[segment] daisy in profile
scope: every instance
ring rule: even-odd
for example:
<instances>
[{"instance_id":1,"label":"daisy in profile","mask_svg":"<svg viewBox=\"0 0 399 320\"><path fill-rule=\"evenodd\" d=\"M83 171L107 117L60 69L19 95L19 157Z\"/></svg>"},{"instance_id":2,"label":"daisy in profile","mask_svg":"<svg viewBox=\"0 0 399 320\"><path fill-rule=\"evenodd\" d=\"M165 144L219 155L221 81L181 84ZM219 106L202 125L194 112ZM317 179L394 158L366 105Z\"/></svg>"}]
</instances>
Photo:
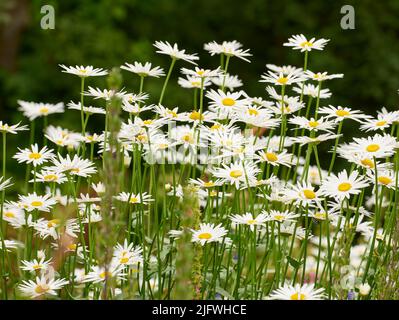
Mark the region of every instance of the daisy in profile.
<instances>
[{"instance_id":1,"label":"daisy in profile","mask_svg":"<svg viewBox=\"0 0 399 320\"><path fill-rule=\"evenodd\" d=\"M338 134L324 133L326 134L321 134L315 137L302 136L290 138L293 143L298 143L303 146L304 145L312 143L317 144L321 143L322 142L334 139L335 139L343 134L337 135Z\"/></svg>"},{"instance_id":2,"label":"daisy in profile","mask_svg":"<svg viewBox=\"0 0 399 320\"><path fill-rule=\"evenodd\" d=\"M212 55L210 56L223 54L228 57L236 57L243 60L247 62L250 62L250 60L246 58L251 56L253 55L249 53L249 49L242 49L242 44L235 40L232 41L224 41L220 44L214 41L207 43L204 45L204 49Z\"/></svg>"},{"instance_id":3,"label":"daisy in profile","mask_svg":"<svg viewBox=\"0 0 399 320\"><path fill-rule=\"evenodd\" d=\"M276 166L281 165L289 167L292 165L293 161L293 155L286 152L288 151L284 150L283 150L279 153L270 148L257 154L255 157L260 162L266 162L272 166Z\"/></svg>"},{"instance_id":4,"label":"daisy in profile","mask_svg":"<svg viewBox=\"0 0 399 320\"><path fill-rule=\"evenodd\" d=\"M39 150L39 148L37 144L33 144L30 148L22 149L18 148L19 152L15 155L13 157L15 160L16 158L19 163L24 163L33 164L33 166L41 165L42 164L48 160L53 159L54 155L53 151L48 149L47 146L45 146Z\"/></svg>"},{"instance_id":5,"label":"daisy in profile","mask_svg":"<svg viewBox=\"0 0 399 320\"><path fill-rule=\"evenodd\" d=\"M87 92L84 92L84 95L94 97L92 98L96 100L99 99L103 99L106 101L110 101L113 97L117 97L118 98L123 99L126 93L125 91L118 91L110 89L106 89L94 88L90 86L89 86Z\"/></svg>"},{"instance_id":6,"label":"daisy in profile","mask_svg":"<svg viewBox=\"0 0 399 320\"><path fill-rule=\"evenodd\" d=\"M323 169L320 170L322 176L320 176L319 168L316 166L309 166L307 174L307 183L314 185L321 185L321 183L322 177L326 177L328 175L328 171L327 171ZM303 166L299 166L298 169L299 176L302 177L304 172L304 168ZM305 181L306 181L305 177L304 180Z\"/></svg>"},{"instance_id":7,"label":"daisy in profile","mask_svg":"<svg viewBox=\"0 0 399 320\"><path fill-rule=\"evenodd\" d=\"M82 78L97 76L103 76L108 74L108 71L105 70L100 68L95 68L92 66L74 66L76 67L70 66L69 67L60 64L59 66L64 70L61 71L67 73L71 74L76 75Z\"/></svg>"},{"instance_id":8,"label":"daisy in profile","mask_svg":"<svg viewBox=\"0 0 399 320\"><path fill-rule=\"evenodd\" d=\"M304 285L296 284L294 286L290 284L284 284L284 285L273 291L268 298L274 300L321 300L325 299L324 288L315 289L314 284L302 284Z\"/></svg>"},{"instance_id":9,"label":"daisy in profile","mask_svg":"<svg viewBox=\"0 0 399 320\"><path fill-rule=\"evenodd\" d=\"M165 75L163 69L157 66L157 67L152 68L152 64L149 62L145 62L147 63L143 64L139 62L135 62L132 64L126 63L120 67L122 68L121 69L134 73L140 76L141 77L153 77L158 78Z\"/></svg>"},{"instance_id":10,"label":"daisy in profile","mask_svg":"<svg viewBox=\"0 0 399 320\"><path fill-rule=\"evenodd\" d=\"M11 178L10 178L6 180L4 180L4 177L0 177L0 191L2 191L11 186L12 185L14 185L11 182Z\"/></svg>"},{"instance_id":11,"label":"daisy in profile","mask_svg":"<svg viewBox=\"0 0 399 320\"><path fill-rule=\"evenodd\" d=\"M17 205L12 203L8 203L4 205L3 212L3 220L8 222L13 228L18 229L22 227L31 223L32 218L31 214L27 217L26 218L24 210Z\"/></svg>"},{"instance_id":12,"label":"daisy in profile","mask_svg":"<svg viewBox=\"0 0 399 320\"><path fill-rule=\"evenodd\" d=\"M67 181L67 179L64 174L55 172L55 171L44 168L41 172L36 172L36 179L33 179L28 182L41 182L54 183L61 184Z\"/></svg>"},{"instance_id":13,"label":"daisy in profile","mask_svg":"<svg viewBox=\"0 0 399 320\"><path fill-rule=\"evenodd\" d=\"M396 138L388 134L381 135L377 134L373 136L369 136L365 138L353 138L354 142L340 146L339 150L348 152L364 154L366 156L371 159L374 157L377 158L383 158L388 157L394 154L396 149L399 147L399 144L396 140Z\"/></svg>"},{"instance_id":14,"label":"daisy in profile","mask_svg":"<svg viewBox=\"0 0 399 320\"><path fill-rule=\"evenodd\" d=\"M258 167L254 163L250 162L240 162L238 161L229 165L222 163L222 167L216 169L212 172L215 177L220 178L223 182L236 185L235 186L238 190L241 184L245 185L249 184L255 180L256 180L256 176L260 171Z\"/></svg>"},{"instance_id":15,"label":"daisy in profile","mask_svg":"<svg viewBox=\"0 0 399 320\"><path fill-rule=\"evenodd\" d=\"M44 276L39 276L41 277L36 277L35 281L31 280L24 280L19 286L19 288L24 295L33 298L37 298L41 296L46 296L48 295L53 296L58 295L56 291L61 289L70 282L64 279L57 279L51 278L49 279Z\"/></svg>"},{"instance_id":16,"label":"daisy in profile","mask_svg":"<svg viewBox=\"0 0 399 320\"><path fill-rule=\"evenodd\" d=\"M231 216L231 221L235 224L241 224L249 226L250 230L253 231L255 226L265 226L265 224L268 220L266 214L262 213L261 213L255 217L254 217L252 213L247 212L247 213L240 215L236 214Z\"/></svg>"},{"instance_id":17,"label":"daisy in profile","mask_svg":"<svg viewBox=\"0 0 399 320\"><path fill-rule=\"evenodd\" d=\"M353 171L349 176L346 170L342 170L337 176L332 174L324 180L320 188L322 194L336 199L341 201L345 199L349 199L351 195L359 194L363 188L367 187L369 184L364 177L359 175L358 171Z\"/></svg>"},{"instance_id":18,"label":"daisy in profile","mask_svg":"<svg viewBox=\"0 0 399 320\"><path fill-rule=\"evenodd\" d=\"M206 223L201 223L199 229L200 230L195 230L191 229L192 233L192 242L199 242L202 246L206 244L206 243L217 242L222 242L228 231L220 224L216 226L214 224Z\"/></svg>"},{"instance_id":19,"label":"daisy in profile","mask_svg":"<svg viewBox=\"0 0 399 320\"><path fill-rule=\"evenodd\" d=\"M204 180L197 178L199 179L194 179L190 178L189 182L192 184L201 188L212 188L217 187L222 185L222 182L218 180L215 181L211 180L204 181Z\"/></svg>"},{"instance_id":20,"label":"daisy in profile","mask_svg":"<svg viewBox=\"0 0 399 320\"><path fill-rule=\"evenodd\" d=\"M326 89L320 89L320 93L318 86L316 86L312 84L304 84L303 86L303 94L309 96L313 98L317 98L318 97L321 99L325 99L330 98L332 94L329 89L325 88ZM299 87L294 87L293 90L294 91L300 94L302 93L302 86L297 86Z\"/></svg>"},{"instance_id":21,"label":"daisy in profile","mask_svg":"<svg viewBox=\"0 0 399 320\"><path fill-rule=\"evenodd\" d=\"M180 77L178 79L178 83L182 88L191 89L200 89L201 87L205 88L211 85L211 81L208 79L207 78L203 79L197 76L191 76L187 75L186 78Z\"/></svg>"},{"instance_id":22,"label":"daisy in profile","mask_svg":"<svg viewBox=\"0 0 399 320\"><path fill-rule=\"evenodd\" d=\"M121 280L125 279L124 266L125 265L117 264L111 264L108 268L97 266L93 266L91 270L88 274L86 274L82 282L85 283L89 282L94 283L99 283L104 282L108 279L111 278L115 278L119 280Z\"/></svg>"},{"instance_id":23,"label":"daisy in profile","mask_svg":"<svg viewBox=\"0 0 399 320\"><path fill-rule=\"evenodd\" d=\"M281 72L277 73L270 71L269 71L261 76L262 79L259 81L262 82L271 83L278 86L292 85L291 84L302 82L306 79L303 75L302 73L294 72L290 72L292 73L285 74Z\"/></svg>"},{"instance_id":24,"label":"daisy in profile","mask_svg":"<svg viewBox=\"0 0 399 320\"><path fill-rule=\"evenodd\" d=\"M314 80L320 82L337 78L343 78L344 75L342 74L329 74L326 72L319 72L315 73L309 70L308 69L305 73L305 76L309 79Z\"/></svg>"},{"instance_id":25,"label":"daisy in profile","mask_svg":"<svg viewBox=\"0 0 399 320\"><path fill-rule=\"evenodd\" d=\"M20 106L19 110L23 112L24 116L26 116L31 121L39 117L46 116L50 114L59 113L63 113L64 111L64 103L61 102L56 104L44 103L29 102L21 100L18 100L18 103Z\"/></svg>"},{"instance_id":26,"label":"daisy in profile","mask_svg":"<svg viewBox=\"0 0 399 320\"><path fill-rule=\"evenodd\" d=\"M169 42L165 41L156 41L153 45L158 49L156 52L161 54L168 55L173 59L177 60L181 60L180 59L193 64L196 65L195 59L196 60L200 59L199 58L196 54L188 54L183 50L179 50L179 49L176 43L172 46Z\"/></svg>"},{"instance_id":27,"label":"daisy in profile","mask_svg":"<svg viewBox=\"0 0 399 320\"><path fill-rule=\"evenodd\" d=\"M358 122L361 122L370 117L366 115L365 115L358 110L354 110L350 108L341 106L335 107L331 105L328 106L330 107L323 107L319 109L319 114L325 114L327 119L328 118L332 118L337 122L343 121L345 119L350 119L354 120Z\"/></svg>"},{"instance_id":28,"label":"daisy in profile","mask_svg":"<svg viewBox=\"0 0 399 320\"><path fill-rule=\"evenodd\" d=\"M390 113L386 113L388 114L379 114L376 119L369 119L364 123L360 126L360 129L365 131L367 132L372 131L376 131L380 130L383 131L391 126L395 119L395 115Z\"/></svg>"},{"instance_id":29,"label":"daisy in profile","mask_svg":"<svg viewBox=\"0 0 399 320\"><path fill-rule=\"evenodd\" d=\"M291 48L295 50L299 50L302 52L314 50L319 50L319 51L323 50L325 46L325 45L331 40L322 38L317 40L314 37L308 40L303 34L298 34L300 35L293 35L290 39L289 37L288 42L284 43L283 46L293 47Z\"/></svg>"},{"instance_id":30,"label":"daisy in profile","mask_svg":"<svg viewBox=\"0 0 399 320\"><path fill-rule=\"evenodd\" d=\"M185 68L181 68L181 73L185 75L196 77L203 79L206 78L210 78L217 77L222 75L222 71L219 66L218 68L213 70L200 68L196 66L194 70Z\"/></svg>"},{"instance_id":31,"label":"daisy in profile","mask_svg":"<svg viewBox=\"0 0 399 320\"><path fill-rule=\"evenodd\" d=\"M393 170L382 169L384 170L377 170L377 176L376 178L375 170L368 170L367 173L368 178L370 182L370 183L375 184L377 180L378 185L386 187L390 189L395 189L396 187L396 180L395 171Z\"/></svg>"},{"instance_id":32,"label":"daisy in profile","mask_svg":"<svg viewBox=\"0 0 399 320\"><path fill-rule=\"evenodd\" d=\"M51 261L51 259L47 260L45 260L45 257L43 257L38 260L39 259L33 259L32 261L22 260L21 262L23 266L21 266L21 269L26 271L35 272L46 270L49 268Z\"/></svg>"},{"instance_id":33,"label":"daisy in profile","mask_svg":"<svg viewBox=\"0 0 399 320\"><path fill-rule=\"evenodd\" d=\"M224 83L224 87L231 91L242 86L243 86L243 84L241 80L235 75L231 75L227 73L227 74L220 76L212 78L211 81L217 86L222 87Z\"/></svg>"},{"instance_id":34,"label":"daisy in profile","mask_svg":"<svg viewBox=\"0 0 399 320\"><path fill-rule=\"evenodd\" d=\"M314 131L316 132L320 130L321 131L330 131L334 129L335 127L335 122L333 121L329 121L325 119L322 117L316 120L312 117L313 118L307 119L306 117L296 116L295 116L290 119L289 118L289 123L296 125L300 128L306 129L310 131Z\"/></svg>"},{"instance_id":35,"label":"daisy in profile","mask_svg":"<svg viewBox=\"0 0 399 320\"><path fill-rule=\"evenodd\" d=\"M143 204L145 205L152 201L154 201L155 200L151 198L151 195L150 195L145 192L144 191L141 195L139 194L130 193L124 192L122 192L118 194L115 198L116 199L123 202L127 202L131 204Z\"/></svg>"},{"instance_id":36,"label":"daisy in profile","mask_svg":"<svg viewBox=\"0 0 399 320\"><path fill-rule=\"evenodd\" d=\"M261 212L265 215L266 221L275 221L281 223L286 222L290 222L295 221L296 218L299 217L299 214L297 214L288 210L282 211L275 210L271 210L268 212L264 210Z\"/></svg>"},{"instance_id":37,"label":"daisy in profile","mask_svg":"<svg viewBox=\"0 0 399 320\"><path fill-rule=\"evenodd\" d=\"M87 106L83 106L83 112L90 115L95 114L104 114L105 116L106 112L105 109L98 107ZM82 110L81 104L80 102L76 103L75 103L71 101L67 106L68 106L68 109L80 111Z\"/></svg>"},{"instance_id":38,"label":"daisy in profile","mask_svg":"<svg viewBox=\"0 0 399 320\"><path fill-rule=\"evenodd\" d=\"M53 167L49 167L48 169L53 170L60 173L67 173L71 175L74 175L83 177L87 177L93 174L97 171L94 165L94 163L87 159L83 159L79 157L76 153L73 158L70 157L69 154L65 158L58 154L58 157L53 159L52 161L54 165Z\"/></svg>"},{"instance_id":39,"label":"daisy in profile","mask_svg":"<svg viewBox=\"0 0 399 320\"><path fill-rule=\"evenodd\" d=\"M25 125L20 126L20 123L18 123L14 125L8 125L7 123L3 123L3 121L0 121L0 133L2 133L7 134L5 133L17 134L18 131L22 131L29 130L27 126Z\"/></svg>"},{"instance_id":40,"label":"daisy in profile","mask_svg":"<svg viewBox=\"0 0 399 320\"><path fill-rule=\"evenodd\" d=\"M52 142L58 146L64 147L68 147L70 149L74 149L78 148L82 140L82 136L80 133L72 132L66 129L60 128L62 127L57 127L50 125L45 130L45 137Z\"/></svg>"}]
</instances>

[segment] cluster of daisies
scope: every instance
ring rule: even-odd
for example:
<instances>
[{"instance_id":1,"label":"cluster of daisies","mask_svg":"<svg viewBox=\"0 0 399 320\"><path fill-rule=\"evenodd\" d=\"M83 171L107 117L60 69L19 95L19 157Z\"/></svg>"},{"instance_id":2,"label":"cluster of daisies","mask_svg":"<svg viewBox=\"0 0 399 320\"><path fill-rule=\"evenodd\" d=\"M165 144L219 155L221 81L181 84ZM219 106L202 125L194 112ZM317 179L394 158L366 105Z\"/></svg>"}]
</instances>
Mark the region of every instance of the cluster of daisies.
<instances>
[{"instance_id":1,"label":"cluster of daisies","mask_svg":"<svg viewBox=\"0 0 399 320\"><path fill-rule=\"evenodd\" d=\"M171 57L168 71L148 63L126 63L120 67L130 81L129 72L137 76L138 90L130 93L126 88L94 88L87 84L91 77L107 76L109 71L91 66L61 66L62 72L80 77L81 90L76 101L55 104L18 101L20 110L31 125L0 123L3 140L2 175L0 179L1 203L0 281L2 298L119 299L174 299L176 287L186 286L187 295L205 299L272 299L295 300L324 299L371 299L381 297L382 288L397 287L398 233L399 111L379 110L376 116L365 115L361 110L328 104L331 93L326 84L344 75L309 71L309 58L315 50L322 51L330 40L295 35L283 45L300 51L304 59L303 67L266 65L266 71L258 80L266 85L263 97L251 97L242 88L243 84L239 77L228 73L229 66L237 58L248 63L252 55L238 41L210 42L203 47L212 56L219 56L218 67L207 69L198 66L199 57L166 42L155 41L156 52ZM172 73L183 60L192 67L181 67L178 83L182 88L191 90L193 98L183 107L169 106L164 102ZM108 174L104 159L117 154L122 158L118 193L110 195L109 186L101 179ZM65 107L76 111L76 131L48 124L48 115L65 112ZM30 143L12 155L6 155L9 136L30 130ZM115 145L110 130L110 109L115 100L120 108L120 122ZM162 76L164 80L158 97L151 97L145 90L145 80ZM7 172L6 159L25 170L25 181L15 181ZM343 124L358 126L362 134L350 141L343 141ZM185 279L178 272L183 260L193 277ZM94 119L100 126L99 132L89 132L88 122ZM43 131L38 140L36 132L39 118L43 119ZM101 245L107 237L117 241L105 248ZM329 153L319 154L320 144L328 146ZM337 157L345 170L335 172ZM114 222L110 228L100 228L109 223Z\"/></svg>"}]
</instances>

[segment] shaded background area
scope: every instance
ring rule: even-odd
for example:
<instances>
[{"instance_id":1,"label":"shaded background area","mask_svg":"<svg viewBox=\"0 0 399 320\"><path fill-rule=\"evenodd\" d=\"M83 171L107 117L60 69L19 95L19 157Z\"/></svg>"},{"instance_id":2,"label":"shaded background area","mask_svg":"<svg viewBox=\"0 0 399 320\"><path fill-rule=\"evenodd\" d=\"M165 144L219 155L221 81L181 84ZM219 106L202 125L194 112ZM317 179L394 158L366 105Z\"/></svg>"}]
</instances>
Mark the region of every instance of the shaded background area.
<instances>
[{"instance_id":1,"label":"shaded background area","mask_svg":"<svg viewBox=\"0 0 399 320\"><path fill-rule=\"evenodd\" d=\"M52 0L0 0L0 105L1 119L10 122L22 120L21 114L16 112L18 99L47 102L78 100L79 82L75 77L60 73L59 63L70 65L80 64L108 68L135 61L150 61L167 69L169 61L165 56L157 55L152 44L155 40L165 40L177 43L191 53L196 51L201 57L201 67L217 67L219 58L209 56L203 49L203 43L211 41L238 40L253 53L252 64L235 59L231 64L230 73L238 75L244 81L247 94L266 97L264 84L258 82L266 63L302 65L303 55L281 45L293 34L303 33L307 36L323 37L331 39L324 52L311 52L310 70L345 74L344 79L331 81L327 85L334 93L328 104L350 106L371 113L384 106L390 109L398 109L399 67L399 0L328 1L260 0L233 1L163 0ZM180 89L177 85L176 71L164 101L167 106L179 105L182 109L191 107L192 91ZM356 16L356 30L343 30L340 26L341 15L340 10L344 4L354 5ZM47 4L53 5L56 13L55 30L41 30L40 25L41 18L40 7ZM78 114L69 112L64 115L52 115L50 121L79 131ZM152 102L157 101L163 80L150 80L146 84L145 90L153 96ZM129 91L138 91L138 81L133 75L124 72L125 86ZM105 79L89 79L89 85L105 87ZM179 61L178 68L188 64ZM25 139L23 133L16 139ZM92 129L97 131L92 122Z\"/></svg>"}]
</instances>

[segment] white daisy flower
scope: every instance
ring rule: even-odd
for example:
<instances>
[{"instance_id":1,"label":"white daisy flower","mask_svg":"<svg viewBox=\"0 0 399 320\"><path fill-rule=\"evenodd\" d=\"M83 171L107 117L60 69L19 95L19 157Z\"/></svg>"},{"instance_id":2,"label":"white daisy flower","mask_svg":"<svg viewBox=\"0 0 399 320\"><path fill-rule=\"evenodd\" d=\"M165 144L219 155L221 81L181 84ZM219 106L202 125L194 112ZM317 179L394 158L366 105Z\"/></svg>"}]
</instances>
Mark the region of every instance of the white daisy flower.
<instances>
[{"instance_id":1,"label":"white daisy flower","mask_svg":"<svg viewBox=\"0 0 399 320\"><path fill-rule=\"evenodd\" d=\"M227 183L234 184L237 190L241 185L247 185L255 180L256 180L256 175L261 171L254 163L250 162L238 162L238 161L228 165L222 163L222 167L212 170L213 175L218 178Z\"/></svg>"},{"instance_id":2,"label":"white daisy flower","mask_svg":"<svg viewBox=\"0 0 399 320\"><path fill-rule=\"evenodd\" d=\"M157 67L152 68L152 64L149 62L145 62L147 63L143 64L139 62L135 62L132 64L126 63L120 67L125 70L136 74L140 76L141 77L155 77L157 78L165 75L163 69L157 66Z\"/></svg>"},{"instance_id":3,"label":"white daisy flower","mask_svg":"<svg viewBox=\"0 0 399 320\"><path fill-rule=\"evenodd\" d=\"M132 243L128 243L126 239L125 238L123 245L119 244L119 243L114 247L113 258L121 265L135 265L139 263L143 263L142 248L137 247Z\"/></svg>"},{"instance_id":4,"label":"white daisy flower","mask_svg":"<svg viewBox=\"0 0 399 320\"><path fill-rule=\"evenodd\" d=\"M330 98L332 94L329 89L325 88L324 89L320 89L320 93L318 86L316 86L312 84L303 84L303 90L301 86L298 87L294 87L293 90L294 91L300 94L303 92L303 94L309 96L313 98L325 99Z\"/></svg>"},{"instance_id":5,"label":"white daisy flower","mask_svg":"<svg viewBox=\"0 0 399 320\"><path fill-rule=\"evenodd\" d=\"M18 103L20 106L19 110L23 112L24 116L28 117L30 121L32 121L39 117L46 116L50 114L59 113L63 113L64 111L64 103L61 102L56 104L44 103L27 102L27 101L18 100Z\"/></svg>"},{"instance_id":6,"label":"white daisy flower","mask_svg":"<svg viewBox=\"0 0 399 320\"><path fill-rule=\"evenodd\" d=\"M148 192L143 192L140 196L140 194L129 193L125 192L122 192L115 196L115 200L116 199L123 202L128 202L132 204L143 204L145 205L152 201L154 201L155 200L150 197L152 196L146 193Z\"/></svg>"},{"instance_id":7,"label":"white daisy flower","mask_svg":"<svg viewBox=\"0 0 399 320\"><path fill-rule=\"evenodd\" d=\"M241 215L237 214L233 215L230 217L233 223L236 224L241 224L249 226L251 231L253 231L255 226L265 226L266 222L268 219L267 215L263 213L260 214L255 217L250 213L246 213Z\"/></svg>"},{"instance_id":8,"label":"white daisy flower","mask_svg":"<svg viewBox=\"0 0 399 320\"><path fill-rule=\"evenodd\" d=\"M74 66L76 67L70 66L69 67L60 64L59 66L64 70L61 71L67 73L71 74L76 75L82 78L97 76L103 76L108 74L108 71L105 70L100 68L95 68L92 66Z\"/></svg>"},{"instance_id":9,"label":"white daisy flower","mask_svg":"<svg viewBox=\"0 0 399 320\"><path fill-rule=\"evenodd\" d=\"M193 64L196 65L195 59L196 60L200 59L199 58L196 54L189 54L185 53L185 50L179 50L178 47L176 43L172 46L169 42L165 41L157 41L153 44L158 50L156 52L161 54L168 55L173 59L180 60L180 59Z\"/></svg>"},{"instance_id":10,"label":"white daisy flower","mask_svg":"<svg viewBox=\"0 0 399 320\"><path fill-rule=\"evenodd\" d=\"M332 197L338 199L338 200L349 199L351 195L359 194L363 188L367 187L369 184L363 177L359 175L358 171L353 171L349 176L346 170L344 170L337 174L339 175L332 174L324 180L320 188L321 193L326 196Z\"/></svg>"},{"instance_id":11,"label":"white daisy flower","mask_svg":"<svg viewBox=\"0 0 399 320\"><path fill-rule=\"evenodd\" d=\"M46 270L49 268L51 261L51 257L49 260L45 260L45 257L43 257L38 260L39 259L33 259L32 261L22 260L21 262L23 266L21 266L21 269L26 271L35 272Z\"/></svg>"},{"instance_id":12,"label":"white daisy flower","mask_svg":"<svg viewBox=\"0 0 399 320\"><path fill-rule=\"evenodd\" d=\"M283 46L293 47L291 48L295 50L299 50L302 52L314 50L319 50L319 51L323 50L325 46L330 40L331 39L326 39L322 38L317 40L314 37L308 40L303 34L298 34L300 35L293 35L290 39L289 37L288 42L284 43Z\"/></svg>"},{"instance_id":13,"label":"white daisy flower","mask_svg":"<svg viewBox=\"0 0 399 320\"><path fill-rule=\"evenodd\" d=\"M192 233L192 242L199 242L202 246L206 244L206 243L215 242L222 242L228 231L220 224L216 226L214 224L206 223L201 223L199 227L199 230L195 230L191 229Z\"/></svg>"},{"instance_id":14,"label":"white daisy flower","mask_svg":"<svg viewBox=\"0 0 399 320\"><path fill-rule=\"evenodd\" d=\"M281 72L276 73L271 71L267 72L260 77L263 78L259 81L262 82L271 83L275 85L280 86L290 85L294 83L303 82L306 78L301 74L303 73L294 72L288 73L290 74L285 74Z\"/></svg>"},{"instance_id":15,"label":"white daisy flower","mask_svg":"<svg viewBox=\"0 0 399 320\"><path fill-rule=\"evenodd\" d=\"M326 298L324 292L324 288L315 289L314 284L302 284L304 285L296 284L294 286L290 284L284 284L284 285L273 291L268 298L274 300L322 300Z\"/></svg>"},{"instance_id":16,"label":"white daisy flower","mask_svg":"<svg viewBox=\"0 0 399 320\"><path fill-rule=\"evenodd\" d=\"M36 277L35 281L31 280L24 280L19 286L19 288L23 294L32 298L36 298L42 296L46 296L48 295L53 296L58 295L56 291L61 289L70 282L64 279L57 279L51 278L49 279L44 276Z\"/></svg>"},{"instance_id":17,"label":"white daisy flower","mask_svg":"<svg viewBox=\"0 0 399 320\"><path fill-rule=\"evenodd\" d=\"M231 91L232 91L236 88L243 86L243 84L241 80L235 75L231 75L227 73L227 74L212 78L211 81L217 86L222 87L224 83L224 87Z\"/></svg>"},{"instance_id":18,"label":"white daisy flower","mask_svg":"<svg viewBox=\"0 0 399 320\"><path fill-rule=\"evenodd\" d=\"M344 75L342 74L329 74L326 72L319 72L315 73L309 70L308 69L305 73L305 76L309 79L314 80L320 82L337 78L343 78Z\"/></svg>"},{"instance_id":19,"label":"white daisy flower","mask_svg":"<svg viewBox=\"0 0 399 320\"><path fill-rule=\"evenodd\" d=\"M30 129L25 125L20 126L20 122L14 125L8 125L7 123L3 123L3 121L0 121L0 133L6 133L17 134L18 131L25 131Z\"/></svg>"},{"instance_id":20,"label":"white daisy flower","mask_svg":"<svg viewBox=\"0 0 399 320\"><path fill-rule=\"evenodd\" d=\"M332 118L337 122L343 121L345 119L350 119L354 120L358 122L361 122L368 118L370 117L366 115L365 115L358 110L352 110L351 108L345 107L340 106L336 107L329 105L329 107L321 107L319 110L319 114L325 114L327 119L328 118Z\"/></svg>"},{"instance_id":21,"label":"white daisy flower","mask_svg":"<svg viewBox=\"0 0 399 320\"><path fill-rule=\"evenodd\" d=\"M44 196L38 195L34 192L27 195L19 195L19 202L22 206L23 208L29 212L35 210L46 212L49 212L52 206L56 205L56 201L52 198L50 194L42 195Z\"/></svg>"},{"instance_id":22,"label":"white daisy flower","mask_svg":"<svg viewBox=\"0 0 399 320\"><path fill-rule=\"evenodd\" d=\"M97 170L94 165L94 163L87 159L83 159L79 157L76 153L73 158L70 157L69 154L65 158L58 154L58 158L54 158L52 161L55 166L47 168L56 172L79 176L83 177L87 177L97 172Z\"/></svg>"},{"instance_id":23,"label":"white daisy flower","mask_svg":"<svg viewBox=\"0 0 399 320\"><path fill-rule=\"evenodd\" d=\"M282 150L282 151L278 153L273 149L269 148L265 151L263 151L257 154L255 157L260 162L266 162L273 166L283 165L284 166L290 167L293 163L293 155L288 153L287 152L286 150Z\"/></svg>"},{"instance_id":24,"label":"white daisy flower","mask_svg":"<svg viewBox=\"0 0 399 320\"><path fill-rule=\"evenodd\" d=\"M106 112L105 109L98 107L87 106L83 106L83 111L84 113L92 115L93 114L104 114L105 116ZM67 106L68 106L68 109L81 111L81 102L75 103L71 101Z\"/></svg>"},{"instance_id":25,"label":"white daisy flower","mask_svg":"<svg viewBox=\"0 0 399 320\"><path fill-rule=\"evenodd\" d=\"M19 152L12 157L15 159L17 159L18 163L30 163L34 166L40 165L47 161L47 160L51 160L54 156L54 155L53 151L48 149L46 145L41 149L39 150L38 146L39 145L35 144L30 147L22 150L23 149L18 148Z\"/></svg>"},{"instance_id":26,"label":"white daisy flower","mask_svg":"<svg viewBox=\"0 0 399 320\"><path fill-rule=\"evenodd\" d=\"M243 45L235 40L231 41L223 41L222 44L219 44L214 41L208 43L204 45L204 49L209 52L211 56L216 55L223 54L226 56L232 57L233 56L243 60L247 62L251 62L246 57L252 56L253 55L249 53L249 49L243 50L245 49L241 49L242 46Z\"/></svg>"},{"instance_id":27,"label":"white daisy flower","mask_svg":"<svg viewBox=\"0 0 399 320\"><path fill-rule=\"evenodd\" d=\"M210 80L205 78L205 79L195 76L193 76L187 75L186 78L179 77L178 79L178 83L182 88L193 89L200 89L202 84L202 87L205 88L211 85L211 81Z\"/></svg>"}]
</instances>

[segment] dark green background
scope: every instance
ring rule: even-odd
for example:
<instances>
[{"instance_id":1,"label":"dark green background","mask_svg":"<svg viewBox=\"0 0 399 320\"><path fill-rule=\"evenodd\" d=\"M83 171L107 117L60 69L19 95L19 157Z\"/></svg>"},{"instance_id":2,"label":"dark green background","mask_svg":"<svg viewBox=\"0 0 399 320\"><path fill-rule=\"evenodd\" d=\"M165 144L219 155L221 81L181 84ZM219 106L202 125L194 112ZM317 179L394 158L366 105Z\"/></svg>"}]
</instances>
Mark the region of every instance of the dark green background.
<instances>
[{"instance_id":1,"label":"dark green background","mask_svg":"<svg viewBox=\"0 0 399 320\"><path fill-rule=\"evenodd\" d=\"M232 60L230 72L238 75L246 84L245 89L249 95L266 97L264 84L258 82L266 63L302 65L304 55L281 45L293 34L303 33L307 36L330 38L331 41L323 52L312 52L309 61L311 70L345 74L344 79L330 81L327 85L334 93L328 104L354 107L372 113L383 106L393 109L398 108L399 68L399 0L325 1L292 1L250 0L244 1L154 0L79 0L45 1L33 0L28 2L28 22L22 34L13 66L3 60L0 72L0 97L1 119L13 122L24 118L16 111L18 99L51 102L78 100L79 82L78 78L60 72L59 63L70 65L80 64L108 68L135 61L150 61L167 69L170 60L165 56L157 55L152 44L155 40L165 40L178 43L180 47L200 54L202 67L216 67L220 60L216 57L210 57L203 49L203 44L210 41L239 40L253 55L251 64L237 59ZM176 71L164 101L167 106L179 105L182 109L191 107L192 100L191 91L179 88L176 83L177 75ZM353 4L356 14L356 30L342 30L340 26L341 15L340 10L343 4ZM44 30L40 29L41 5L52 4L56 12L56 30ZM50 121L79 130L78 114L71 111L63 115L50 116ZM144 87L153 97L152 103L157 100L163 80L149 79ZM131 74L124 72L125 87L130 91L138 90L138 80ZM105 87L105 79L89 79L89 85ZM0 15L3 30L8 27L3 17L8 13L4 9ZM98 132L102 130L93 120L91 129ZM1 0L3 8L6 2L12 5L16 0ZM178 62L177 67L190 66L186 63ZM25 139L25 135L19 135L19 139Z\"/></svg>"}]
</instances>

